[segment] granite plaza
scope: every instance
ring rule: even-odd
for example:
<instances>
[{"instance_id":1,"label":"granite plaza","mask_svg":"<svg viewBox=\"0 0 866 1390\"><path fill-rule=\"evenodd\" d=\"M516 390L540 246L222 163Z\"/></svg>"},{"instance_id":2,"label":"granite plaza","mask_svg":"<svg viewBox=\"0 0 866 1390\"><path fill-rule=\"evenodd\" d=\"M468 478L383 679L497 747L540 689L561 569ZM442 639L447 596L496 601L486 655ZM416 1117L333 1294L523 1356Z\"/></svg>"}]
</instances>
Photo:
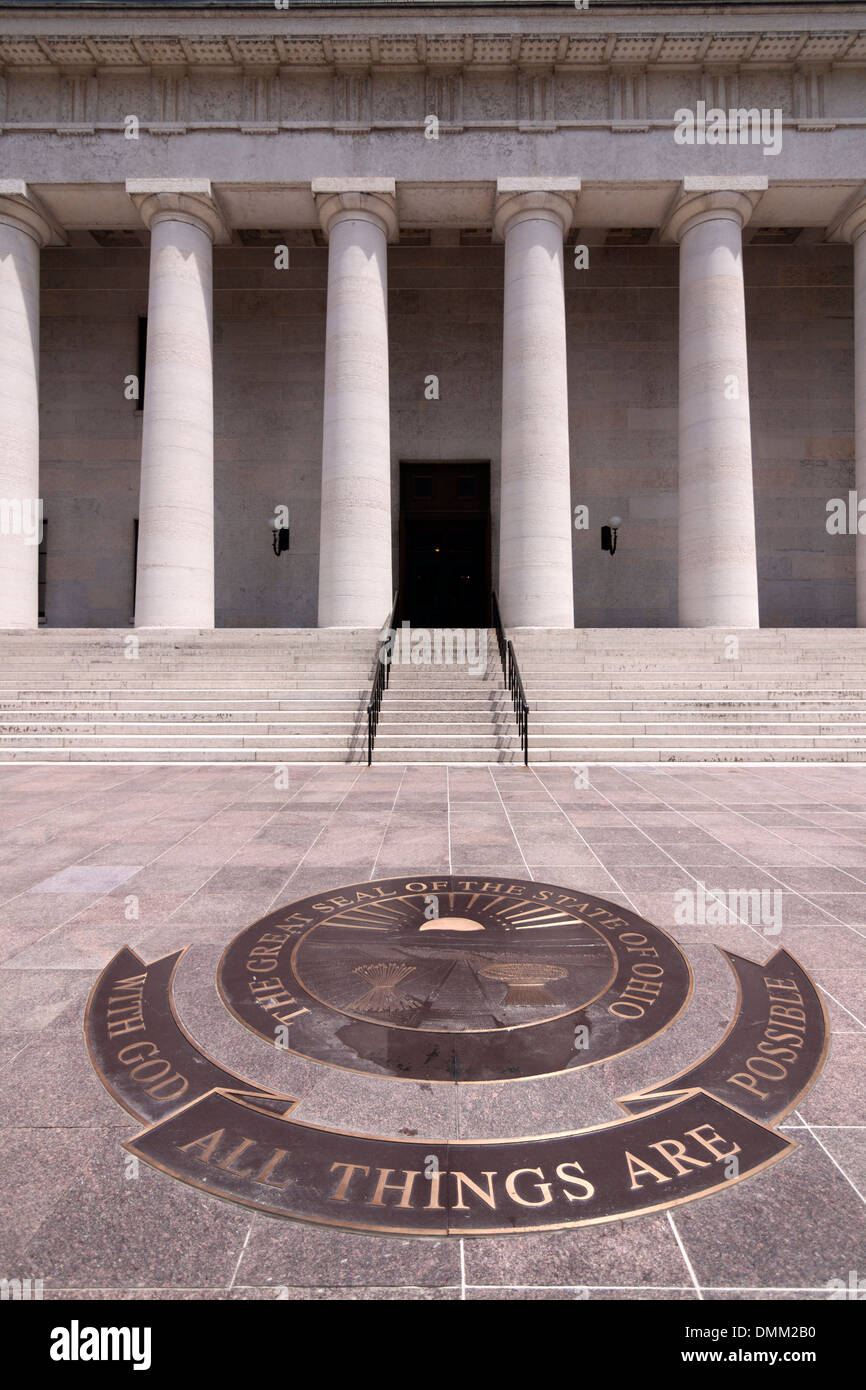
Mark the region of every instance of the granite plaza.
<instances>
[{"instance_id":1,"label":"granite plaza","mask_svg":"<svg viewBox=\"0 0 866 1390\"><path fill-rule=\"evenodd\" d=\"M866 4L345 0L31 4L0 0L0 1117L3 1299L849 1300L864 1296L866 859L866 313Z\"/></svg>"}]
</instances>

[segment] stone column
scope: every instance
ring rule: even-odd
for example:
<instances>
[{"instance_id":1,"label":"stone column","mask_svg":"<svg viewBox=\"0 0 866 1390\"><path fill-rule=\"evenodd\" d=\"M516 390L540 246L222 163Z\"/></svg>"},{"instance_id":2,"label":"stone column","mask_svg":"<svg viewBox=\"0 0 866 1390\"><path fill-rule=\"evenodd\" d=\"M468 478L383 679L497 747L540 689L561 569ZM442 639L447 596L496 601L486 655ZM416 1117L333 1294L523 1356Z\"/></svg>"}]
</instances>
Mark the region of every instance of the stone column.
<instances>
[{"instance_id":1,"label":"stone column","mask_svg":"<svg viewBox=\"0 0 866 1390\"><path fill-rule=\"evenodd\" d=\"M396 239L398 230L394 180L385 178L348 180L327 178L312 182L321 224L329 243L322 461L318 621L320 627L379 627L386 619L393 598L389 376L387 305L387 241Z\"/></svg>"},{"instance_id":2,"label":"stone column","mask_svg":"<svg viewBox=\"0 0 866 1390\"><path fill-rule=\"evenodd\" d=\"M680 243L679 374L679 626L759 627L759 617L742 248L742 230L767 182L766 178L698 178L685 179L663 237Z\"/></svg>"},{"instance_id":3,"label":"stone column","mask_svg":"<svg viewBox=\"0 0 866 1390\"><path fill-rule=\"evenodd\" d=\"M42 506L39 491L39 291L40 249L53 233L49 222L31 198L24 181L3 179L0 183L0 628L34 628L38 626L38 545L41 538Z\"/></svg>"},{"instance_id":4,"label":"stone column","mask_svg":"<svg viewBox=\"0 0 866 1390\"><path fill-rule=\"evenodd\" d=\"M214 538L212 308L212 243L229 239L212 194L209 180L145 180L127 180L127 189L151 233L147 345L141 468L135 626L163 628L212 628L214 624Z\"/></svg>"},{"instance_id":5,"label":"stone column","mask_svg":"<svg viewBox=\"0 0 866 1390\"><path fill-rule=\"evenodd\" d=\"M538 179L507 178L498 180L494 232L505 244L499 580L498 591L503 621L507 626L574 627L568 398L562 238L571 226L579 179L550 177Z\"/></svg>"},{"instance_id":6,"label":"stone column","mask_svg":"<svg viewBox=\"0 0 866 1390\"><path fill-rule=\"evenodd\" d=\"M839 231L844 238L854 243L854 339L855 347L854 370L855 464L855 486L858 502L866 497L866 199L845 216ZM856 593L856 626L866 626L866 535L859 532L859 516L855 547Z\"/></svg>"}]
</instances>

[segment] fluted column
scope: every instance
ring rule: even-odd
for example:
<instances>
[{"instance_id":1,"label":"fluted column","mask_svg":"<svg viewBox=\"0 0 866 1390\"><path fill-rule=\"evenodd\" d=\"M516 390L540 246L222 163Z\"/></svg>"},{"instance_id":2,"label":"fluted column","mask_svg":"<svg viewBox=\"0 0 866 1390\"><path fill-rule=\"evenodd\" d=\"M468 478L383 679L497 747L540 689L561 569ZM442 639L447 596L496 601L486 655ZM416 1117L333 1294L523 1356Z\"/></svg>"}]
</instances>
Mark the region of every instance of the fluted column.
<instances>
[{"instance_id":1,"label":"fluted column","mask_svg":"<svg viewBox=\"0 0 866 1390\"><path fill-rule=\"evenodd\" d=\"M38 545L41 534L41 504L39 488L39 289L40 249L52 234L50 224L30 196L25 182L4 179L0 183L0 511L0 628L29 628L38 627Z\"/></svg>"},{"instance_id":2,"label":"fluted column","mask_svg":"<svg viewBox=\"0 0 866 1390\"><path fill-rule=\"evenodd\" d=\"M580 180L565 178L525 179L511 178L498 180L494 231L505 243L499 578L498 592L504 624L511 626L574 627L568 398L562 238L570 227Z\"/></svg>"},{"instance_id":3,"label":"fluted column","mask_svg":"<svg viewBox=\"0 0 866 1390\"><path fill-rule=\"evenodd\" d=\"M387 242L396 238L398 230L394 180L382 179L319 179L312 184L321 224L329 242L322 459L318 620L321 627L378 627L384 622L392 602L392 552L390 418L387 305Z\"/></svg>"},{"instance_id":4,"label":"fluted column","mask_svg":"<svg viewBox=\"0 0 866 1390\"><path fill-rule=\"evenodd\" d=\"M129 180L126 186L151 234L146 367L141 467L135 626L166 628L212 628L214 624L214 451L212 329L212 244L229 238L213 198L209 180L146 180Z\"/></svg>"},{"instance_id":5,"label":"fluted column","mask_svg":"<svg viewBox=\"0 0 866 1390\"><path fill-rule=\"evenodd\" d=\"M841 235L853 242L854 254L854 345L855 486L858 502L866 497L866 199L857 205L845 218L840 229ZM856 626L866 626L866 534L860 534L858 516L858 530L855 545L856 589Z\"/></svg>"},{"instance_id":6,"label":"fluted column","mask_svg":"<svg viewBox=\"0 0 866 1390\"><path fill-rule=\"evenodd\" d=\"M665 228L665 238L680 241L679 382L679 625L758 628L759 616L742 245L742 229L768 181L758 177L739 179L694 178L684 180L679 200Z\"/></svg>"}]
</instances>

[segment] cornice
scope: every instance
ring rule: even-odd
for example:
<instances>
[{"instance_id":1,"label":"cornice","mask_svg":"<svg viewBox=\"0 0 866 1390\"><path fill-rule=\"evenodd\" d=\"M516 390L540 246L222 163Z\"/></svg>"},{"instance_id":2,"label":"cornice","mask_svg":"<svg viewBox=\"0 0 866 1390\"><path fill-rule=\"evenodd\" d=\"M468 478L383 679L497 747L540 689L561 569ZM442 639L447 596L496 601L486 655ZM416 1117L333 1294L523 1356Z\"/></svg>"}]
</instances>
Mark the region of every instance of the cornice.
<instances>
[{"instance_id":1,"label":"cornice","mask_svg":"<svg viewBox=\"0 0 866 1390\"><path fill-rule=\"evenodd\" d=\"M634 32L581 25L536 32L514 24L512 16L490 16L484 29L466 32L413 24L407 15L402 28L379 32L354 20L355 33L330 24L326 32L316 32L306 24L283 24L283 33L242 33L223 16L210 15L207 27L198 15L187 15L186 28L174 32L150 33L136 25L136 34L20 31L9 23L9 13L0 11L0 65L12 70L82 69L87 68L122 70L161 67L178 67L229 70L245 67L294 67L303 69L441 67L491 69L538 65L568 68L589 68L636 64L676 70L729 63L744 68L765 68L807 63L866 65L866 28L845 27L839 14L836 28L799 27L794 20L784 29L730 31L717 27ZM238 26L250 27L246 15L239 15Z\"/></svg>"}]
</instances>

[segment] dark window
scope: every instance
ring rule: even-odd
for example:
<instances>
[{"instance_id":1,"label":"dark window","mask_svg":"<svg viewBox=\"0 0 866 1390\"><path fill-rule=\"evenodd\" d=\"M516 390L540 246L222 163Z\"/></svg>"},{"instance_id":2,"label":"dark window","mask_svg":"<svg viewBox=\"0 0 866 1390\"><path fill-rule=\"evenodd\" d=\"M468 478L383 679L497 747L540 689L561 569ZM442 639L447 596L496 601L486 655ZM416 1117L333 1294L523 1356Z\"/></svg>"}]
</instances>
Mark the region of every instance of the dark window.
<instances>
[{"instance_id":1,"label":"dark window","mask_svg":"<svg viewBox=\"0 0 866 1390\"><path fill-rule=\"evenodd\" d=\"M458 492L457 494L459 499L468 499L476 497L476 477L472 474L460 474L458 477Z\"/></svg>"},{"instance_id":2,"label":"dark window","mask_svg":"<svg viewBox=\"0 0 866 1390\"><path fill-rule=\"evenodd\" d=\"M139 519L135 518L133 522L133 545L132 568L132 616L134 619L136 601L137 581L137 560L139 540Z\"/></svg>"},{"instance_id":3,"label":"dark window","mask_svg":"<svg viewBox=\"0 0 866 1390\"><path fill-rule=\"evenodd\" d=\"M42 524L42 536L38 551L38 619L43 625L46 621L46 583L47 561L47 522L43 517Z\"/></svg>"},{"instance_id":4,"label":"dark window","mask_svg":"<svg viewBox=\"0 0 866 1390\"><path fill-rule=\"evenodd\" d=\"M139 388L139 394L136 408L143 411L145 388L146 352L147 340L147 316L138 316L138 351L137 372Z\"/></svg>"},{"instance_id":5,"label":"dark window","mask_svg":"<svg viewBox=\"0 0 866 1390\"><path fill-rule=\"evenodd\" d=\"M415 474L413 481L414 496L417 498L426 499L432 498L432 475Z\"/></svg>"}]
</instances>

